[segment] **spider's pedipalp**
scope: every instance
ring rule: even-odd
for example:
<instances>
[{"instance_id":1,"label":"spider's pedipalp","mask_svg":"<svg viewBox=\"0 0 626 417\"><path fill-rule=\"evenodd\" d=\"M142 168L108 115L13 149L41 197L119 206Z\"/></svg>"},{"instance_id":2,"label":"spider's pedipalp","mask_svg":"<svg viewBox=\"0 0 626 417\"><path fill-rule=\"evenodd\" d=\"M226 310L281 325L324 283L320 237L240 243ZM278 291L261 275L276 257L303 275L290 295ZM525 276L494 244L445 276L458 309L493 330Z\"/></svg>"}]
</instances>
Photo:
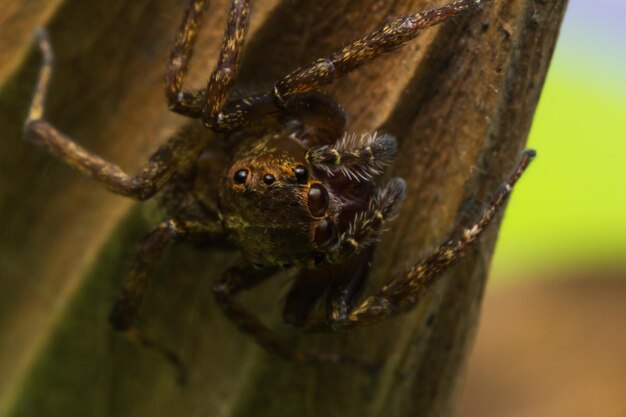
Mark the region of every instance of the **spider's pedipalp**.
<instances>
[{"instance_id":1,"label":"spider's pedipalp","mask_svg":"<svg viewBox=\"0 0 626 417\"><path fill-rule=\"evenodd\" d=\"M394 178L382 187L378 189L376 194L370 201L366 209L355 214L354 218L345 232L341 233L335 246L328 256L331 263L339 263L350 256L361 251L365 248L377 241L384 225L395 218L405 197L406 188L406 184L404 180L400 178Z\"/></svg>"},{"instance_id":2,"label":"spider's pedipalp","mask_svg":"<svg viewBox=\"0 0 626 417\"><path fill-rule=\"evenodd\" d=\"M376 132L372 134L363 134L359 136L355 134L346 134L334 144L310 148L307 153L306 157L309 163L332 176L339 172L348 178L356 181L369 180L382 173L384 168L392 162L397 152L397 143L394 137L388 134L378 135Z\"/></svg>"},{"instance_id":3,"label":"spider's pedipalp","mask_svg":"<svg viewBox=\"0 0 626 417\"><path fill-rule=\"evenodd\" d=\"M406 194L406 182L401 178L394 178L388 182L386 186L380 189L378 193L370 204L370 210L379 210L385 221L393 220L397 215Z\"/></svg>"}]
</instances>

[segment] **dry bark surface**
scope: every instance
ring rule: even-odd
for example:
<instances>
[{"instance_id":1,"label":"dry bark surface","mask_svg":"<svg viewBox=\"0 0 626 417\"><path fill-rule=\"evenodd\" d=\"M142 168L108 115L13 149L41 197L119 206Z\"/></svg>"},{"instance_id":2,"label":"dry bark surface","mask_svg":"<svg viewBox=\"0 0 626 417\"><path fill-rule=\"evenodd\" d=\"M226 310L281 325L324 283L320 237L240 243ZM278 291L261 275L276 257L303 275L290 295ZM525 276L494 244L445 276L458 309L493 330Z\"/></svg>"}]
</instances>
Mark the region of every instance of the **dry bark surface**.
<instances>
[{"instance_id":1,"label":"dry bark surface","mask_svg":"<svg viewBox=\"0 0 626 417\"><path fill-rule=\"evenodd\" d=\"M170 249L154 279L141 314L144 331L178 349L191 369L189 385L179 389L168 364L124 341L107 327L106 317L118 284L128 267L137 242L155 221L134 203L106 192L32 145L21 141L21 128L39 64L31 32L36 25L47 25L58 58L49 96L48 119L83 145L134 172L157 146L187 121L166 111L162 82L164 64L185 4L176 0L22 2L11 0L0 11L0 231L0 415L7 416L195 416L440 416L452 413L460 373L474 333L487 270L497 231L495 224L474 252L448 273L415 311L382 324L342 334L307 336L277 323L289 276L278 277L242 299L295 343L325 351L349 352L353 355L385 361L382 371L373 377L346 367L297 365L269 356L229 324L213 303L209 284L236 259L236 253L198 251L183 245ZM368 288L370 292L439 242L454 223L458 210L469 197L482 201L502 182L523 149L563 16L566 0L493 0L483 10L429 30L407 46L336 82L327 91L338 99L350 116L350 131L383 131L397 136L402 152L388 174L408 179L408 197L401 214L382 239ZM265 90L281 75L344 44L391 17L433 6L425 0L366 1L326 0L304 2L260 0L254 3L250 34L239 83L242 91ZM227 0L214 0L200 36L188 85L202 87L215 60L224 24Z\"/></svg>"}]
</instances>

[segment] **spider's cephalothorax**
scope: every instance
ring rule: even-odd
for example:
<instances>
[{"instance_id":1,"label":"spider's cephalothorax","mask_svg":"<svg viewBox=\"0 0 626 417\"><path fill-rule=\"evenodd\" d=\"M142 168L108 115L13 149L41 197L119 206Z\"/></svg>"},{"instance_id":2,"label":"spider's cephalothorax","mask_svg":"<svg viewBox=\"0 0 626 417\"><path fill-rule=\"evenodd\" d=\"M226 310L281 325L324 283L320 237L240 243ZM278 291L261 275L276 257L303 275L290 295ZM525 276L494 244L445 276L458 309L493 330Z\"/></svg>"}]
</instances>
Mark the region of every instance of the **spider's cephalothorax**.
<instances>
[{"instance_id":1,"label":"spider's cephalothorax","mask_svg":"<svg viewBox=\"0 0 626 417\"><path fill-rule=\"evenodd\" d=\"M345 245L352 246L353 252L372 243L378 235L381 225L393 216L404 195L403 180L395 179L385 189L385 197L372 178L386 165L396 153L396 141L390 136L363 135L358 139L344 137L333 145L308 147L317 137L302 138L297 132L280 129L267 132L259 138L243 140L220 183L219 204L220 216L228 236L255 267L279 266L283 268L298 267L314 268L326 262L338 262L344 255ZM353 234L356 226L368 228L358 236ZM361 222L359 217L368 216L368 223Z\"/></svg>"},{"instance_id":2,"label":"spider's cephalothorax","mask_svg":"<svg viewBox=\"0 0 626 417\"><path fill-rule=\"evenodd\" d=\"M376 293L359 302L358 297L371 251L362 251L377 240L385 223L394 217L405 195L405 182L397 177L382 184L375 180L396 155L396 140L385 134L346 135L344 110L331 99L318 93L317 88L404 44L423 29L477 6L482 0L456 0L442 7L395 19L348 45L289 74L276 82L271 92L228 101L230 89L235 80L248 23L249 0L232 0L224 39L217 64L204 91L184 92L182 85L202 17L209 0L190 0L166 70L166 93L171 111L201 120L205 126L227 137L232 160L219 183L219 196L207 195L206 186L199 196L184 178L204 171L204 181L214 178L200 167L208 161L209 142L191 130L183 130L154 153L141 172L135 176L85 150L44 119L44 103L52 69L53 55L46 31L37 34L44 60L25 126L25 136L116 193L144 200L166 187L163 199L171 217L162 222L142 241L136 260L109 317L113 327L150 349L158 351L183 371L178 355L140 333L134 323L150 272L170 241L188 239L221 246L226 236L244 254L241 262L228 270L213 286L217 302L232 321L266 349L287 359L315 362L356 362L345 356L313 353L295 350L236 302L235 295L274 275L278 268L302 266L285 301L284 318L292 324L316 330L346 328L367 324L408 309L415 305L428 287L479 238L502 205L535 153L527 150L507 180L466 228L459 227L428 255L391 280ZM325 264L339 264L340 278L311 280L307 269ZM321 317L310 314L318 300L326 299L326 315Z\"/></svg>"}]
</instances>

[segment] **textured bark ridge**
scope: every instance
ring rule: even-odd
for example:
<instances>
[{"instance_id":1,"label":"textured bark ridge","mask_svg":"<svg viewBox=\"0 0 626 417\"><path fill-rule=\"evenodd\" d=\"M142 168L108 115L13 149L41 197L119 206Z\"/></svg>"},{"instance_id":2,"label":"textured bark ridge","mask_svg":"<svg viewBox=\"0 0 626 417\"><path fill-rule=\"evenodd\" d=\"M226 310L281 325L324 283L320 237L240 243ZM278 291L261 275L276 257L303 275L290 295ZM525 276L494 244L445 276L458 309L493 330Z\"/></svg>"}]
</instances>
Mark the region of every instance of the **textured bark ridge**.
<instances>
[{"instance_id":1,"label":"textured bark ridge","mask_svg":"<svg viewBox=\"0 0 626 417\"><path fill-rule=\"evenodd\" d=\"M2 129L0 173L0 285L0 415L7 416L342 416L442 416L452 414L459 378L473 334L497 227L493 226L476 250L449 272L413 312L378 325L342 334L308 336L279 324L279 309L290 277L281 276L242 299L296 344L324 351L338 351L385 362L378 375L367 375L348 367L308 366L284 362L266 354L232 327L214 305L209 283L237 258L235 253L198 251L181 244L168 252L148 294L141 316L144 331L178 350L191 369L189 385L178 388L171 368L159 358L129 344L107 328L106 317L119 281L127 269L137 242L153 222L137 205L100 189L29 143L20 142L20 130L40 60L31 43L33 26L46 24L58 57L50 94L48 118L82 144L132 171L185 120L166 111L161 74L183 7L181 0L153 0L93 2L58 0L36 9L29 3L11 1L0 13L0 125ZM378 131L397 136L401 152L389 175L405 177L409 195L401 213L379 247L368 291L372 291L440 241L453 224L459 209L469 198L482 202L506 175L523 149L566 5L566 0L494 0L486 3L483 10L429 30L407 46L342 79L328 88L350 115L350 131ZM254 2L250 39L245 53L239 85L244 92L266 88L280 76L343 45L390 17L433 6L424 0L365 1L325 0L304 2L261 0ZM191 69L190 85L202 87L217 55L228 1L213 1Z\"/></svg>"}]
</instances>

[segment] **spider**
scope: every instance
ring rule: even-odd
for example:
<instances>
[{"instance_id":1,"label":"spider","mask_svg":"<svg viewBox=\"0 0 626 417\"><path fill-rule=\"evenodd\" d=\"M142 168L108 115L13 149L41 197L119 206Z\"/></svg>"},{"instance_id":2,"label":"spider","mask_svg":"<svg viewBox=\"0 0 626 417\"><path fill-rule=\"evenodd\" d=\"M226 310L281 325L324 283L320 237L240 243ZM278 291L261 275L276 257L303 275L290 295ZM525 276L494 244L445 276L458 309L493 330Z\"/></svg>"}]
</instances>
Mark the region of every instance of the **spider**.
<instances>
[{"instance_id":1,"label":"spider","mask_svg":"<svg viewBox=\"0 0 626 417\"><path fill-rule=\"evenodd\" d=\"M373 246L384 228L397 215L405 195L405 181L396 177L382 184L377 179L397 154L396 138L386 134L346 134L346 117L341 107L317 88L405 44L424 29L478 6L482 0L458 0L438 8L396 19L327 56L297 69L276 82L271 92L228 100L235 80L248 26L249 0L232 0L219 57L205 89L188 93L182 87L202 17L208 6L208 0L192 0L188 5L166 68L165 89L170 111L200 120L205 127L225 137L231 158L213 196L198 178L206 167L201 161L210 144L208 138L185 130L170 139L151 156L142 171L135 177L84 149L44 119L45 100L53 64L53 53L47 32L42 29L36 34L43 61L25 125L25 137L116 193L144 201L160 191L168 217L142 240L131 271L125 279L109 318L114 329L166 357L184 375L184 367L175 352L144 336L134 324L150 273L170 242L188 240L214 245L230 244L241 251L242 261L229 269L212 287L218 304L238 328L253 337L263 348L286 359L308 362L347 362L367 366L362 361L341 355L315 353L294 349L237 302L235 296L269 278L281 269L301 269L285 301L284 318L287 323L314 331L342 329L365 325L412 308L433 282L477 240L503 204L534 155L532 150L525 151L510 176L467 227L457 227L436 249L366 299L359 300ZM314 274L343 266L346 277L328 282ZM312 315L313 306L326 295L326 314Z\"/></svg>"}]
</instances>

